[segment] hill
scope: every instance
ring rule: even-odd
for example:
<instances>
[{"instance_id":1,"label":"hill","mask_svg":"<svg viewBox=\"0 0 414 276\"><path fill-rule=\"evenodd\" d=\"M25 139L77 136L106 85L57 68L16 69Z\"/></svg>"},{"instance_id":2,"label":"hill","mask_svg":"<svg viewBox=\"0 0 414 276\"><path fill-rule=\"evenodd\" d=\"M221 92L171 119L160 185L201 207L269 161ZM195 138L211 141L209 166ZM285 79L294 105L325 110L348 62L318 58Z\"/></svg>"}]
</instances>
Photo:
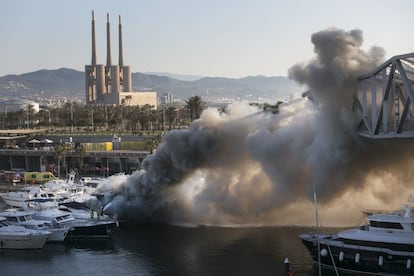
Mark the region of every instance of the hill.
<instances>
[{"instance_id":1,"label":"hill","mask_svg":"<svg viewBox=\"0 0 414 276\"><path fill-rule=\"evenodd\" d=\"M204 77L190 81L181 80L162 75L162 73L156 74L132 73L132 80L134 91L157 91L160 97L163 93L172 92L175 98L185 99L192 96L197 95L204 97L240 99L248 99L253 100L262 98L279 99L284 98L293 93L303 90L286 77L277 77L251 76L238 79L214 77ZM64 101L67 100L71 101L75 100L84 101L84 72L65 68L53 70L43 70L17 75L7 75L0 78L0 97L5 98L26 98L35 100L41 98L60 98Z\"/></svg>"}]
</instances>

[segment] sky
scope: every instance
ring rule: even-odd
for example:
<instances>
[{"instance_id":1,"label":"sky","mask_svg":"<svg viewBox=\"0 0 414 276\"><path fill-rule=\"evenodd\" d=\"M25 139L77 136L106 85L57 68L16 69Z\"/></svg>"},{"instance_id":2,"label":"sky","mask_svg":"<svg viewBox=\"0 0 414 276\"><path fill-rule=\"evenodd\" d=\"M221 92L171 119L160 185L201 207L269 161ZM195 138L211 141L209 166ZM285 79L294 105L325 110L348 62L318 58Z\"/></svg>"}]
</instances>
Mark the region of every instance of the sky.
<instances>
[{"instance_id":1,"label":"sky","mask_svg":"<svg viewBox=\"0 0 414 276\"><path fill-rule=\"evenodd\" d=\"M347 31L358 29L362 30L364 39L363 49L379 46L385 49L387 58L400 54L414 52L414 40L412 36L412 12L414 8L414 1L408 0L387 1L383 0L292 0L288 1L268 0L125 0L121 1L99 0L75 0L67 1L45 0L1 0L0 5L0 76L27 73L42 69L69 68L84 71L84 65L91 63L91 12L95 11L97 54L98 63L106 63L106 14L110 13L112 62L118 63L118 15L122 15L124 54L124 64L131 66L132 72L160 72L204 76L237 78L260 75L271 76L287 76L288 69L297 63L307 61L314 56L311 34L333 27Z\"/></svg>"}]
</instances>

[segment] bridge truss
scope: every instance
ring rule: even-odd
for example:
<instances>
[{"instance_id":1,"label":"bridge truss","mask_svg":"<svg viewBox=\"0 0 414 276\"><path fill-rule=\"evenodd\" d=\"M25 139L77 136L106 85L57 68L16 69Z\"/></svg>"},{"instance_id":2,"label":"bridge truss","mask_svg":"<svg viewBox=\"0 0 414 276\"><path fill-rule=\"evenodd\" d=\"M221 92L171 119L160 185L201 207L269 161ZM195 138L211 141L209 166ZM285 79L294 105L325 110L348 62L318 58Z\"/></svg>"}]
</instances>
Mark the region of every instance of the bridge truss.
<instances>
[{"instance_id":1,"label":"bridge truss","mask_svg":"<svg viewBox=\"0 0 414 276\"><path fill-rule=\"evenodd\" d=\"M414 53L411 53L402 55L394 56L371 72L358 78L358 85L355 95L354 93L353 111L358 117L357 131L363 136L370 138L414 138Z\"/></svg>"}]
</instances>

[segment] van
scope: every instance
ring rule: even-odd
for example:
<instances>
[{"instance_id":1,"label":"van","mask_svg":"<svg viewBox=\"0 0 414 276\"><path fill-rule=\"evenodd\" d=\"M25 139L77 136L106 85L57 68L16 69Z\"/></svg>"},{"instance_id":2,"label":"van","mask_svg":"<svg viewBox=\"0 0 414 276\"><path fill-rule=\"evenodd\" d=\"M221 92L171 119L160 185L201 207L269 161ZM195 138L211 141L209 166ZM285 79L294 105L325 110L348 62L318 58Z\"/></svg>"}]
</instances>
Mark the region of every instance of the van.
<instances>
[{"instance_id":1,"label":"van","mask_svg":"<svg viewBox=\"0 0 414 276\"><path fill-rule=\"evenodd\" d=\"M26 172L25 171L24 176L25 183L38 184L42 184L52 180L58 179L50 172Z\"/></svg>"}]
</instances>

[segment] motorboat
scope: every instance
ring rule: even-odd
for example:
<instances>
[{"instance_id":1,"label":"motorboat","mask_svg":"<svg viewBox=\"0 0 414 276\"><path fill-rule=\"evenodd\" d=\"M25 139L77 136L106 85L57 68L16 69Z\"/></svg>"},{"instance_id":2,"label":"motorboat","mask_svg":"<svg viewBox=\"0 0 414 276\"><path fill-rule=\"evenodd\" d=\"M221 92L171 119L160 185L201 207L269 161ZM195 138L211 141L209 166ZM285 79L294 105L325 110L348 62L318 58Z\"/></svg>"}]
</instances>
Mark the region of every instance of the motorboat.
<instances>
[{"instance_id":1,"label":"motorboat","mask_svg":"<svg viewBox=\"0 0 414 276\"><path fill-rule=\"evenodd\" d=\"M8 222L5 217L0 217L0 249L36 249L43 248L51 234L51 232L44 230L40 230L28 229L22 226L13 225Z\"/></svg>"},{"instance_id":2,"label":"motorboat","mask_svg":"<svg viewBox=\"0 0 414 276\"><path fill-rule=\"evenodd\" d=\"M414 222L413 207L410 203L414 202L411 197L408 204L404 204L402 209L395 211L367 211L363 212L366 223L362 226L341 231L336 234L327 234L313 233L301 234L299 237L308 250L315 264L323 269L331 270L352 275L414 275Z\"/></svg>"},{"instance_id":3,"label":"motorboat","mask_svg":"<svg viewBox=\"0 0 414 276\"><path fill-rule=\"evenodd\" d=\"M59 210L71 214L75 219L76 225L74 225L74 230L69 234L73 237L78 238L86 237L84 238L105 239L110 237L113 230L118 227L118 223L115 219L111 218L103 213L103 208L97 208L97 210L91 209L86 209L85 205L74 202L68 202L59 204Z\"/></svg>"},{"instance_id":4,"label":"motorboat","mask_svg":"<svg viewBox=\"0 0 414 276\"><path fill-rule=\"evenodd\" d=\"M46 220L50 221L54 225L65 226L70 227L71 230L69 232L66 239L106 239L110 238L113 230L117 225L115 220L107 219L103 217L93 216L87 217L84 215L81 217L68 209L63 210L56 208L51 209L41 210L34 212L33 217L37 219ZM74 213L76 216L75 218Z\"/></svg>"},{"instance_id":5,"label":"motorboat","mask_svg":"<svg viewBox=\"0 0 414 276\"><path fill-rule=\"evenodd\" d=\"M70 228L66 226L57 225L53 226L51 222L46 220L41 220L33 219L34 212L30 211L14 209L10 209L0 212L0 216L5 218L10 224L22 226L29 229L40 230L45 230L51 232L49 239L48 237L48 242L63 242L69 232Z\"/></svg>"},{"instance_id":6,"label":"motorboat","mask_svg":"<svg viewBox=\"0 0 414 276\"><path fill-rule=\"evenodd\" d=\"M83 203L91 201L96 201L96 195L95 197L96 188L91 186L85 185L83 181L77 182L76 179L76 172L71 171L66 179L56 179L46 182L43 186L51 192L55 194L62 199L61 201L69 202L73 201Z\"/></svg>"},{"instance_id":7,"label":"motorboat","mask_svg":"<svg viewBox=\"0 0 414 276\"><path fill-rule=\"evenodd\" d=\"M105 183L107 180L107 178L97 177L81 177L79 181L80 184L86 186L94 188L97 188L101 183Z\"/></svg>"},{"instance_id":8,"label":"motorboat","mask_svg":"<svg viewBox=\"0 0 414 276\"><path fill-rule=\"evenodd\" d=\"M43 208L48 208L56 206L58 201L62 199L52 192L40 185L35 185L33 186L28 186L24 187L19 190L15 191L8 191L10 192L0 194L0 196L5 203L10 207L27 209L30 208L34 208L38 209Z\"/></svg>"}]
</instances>

